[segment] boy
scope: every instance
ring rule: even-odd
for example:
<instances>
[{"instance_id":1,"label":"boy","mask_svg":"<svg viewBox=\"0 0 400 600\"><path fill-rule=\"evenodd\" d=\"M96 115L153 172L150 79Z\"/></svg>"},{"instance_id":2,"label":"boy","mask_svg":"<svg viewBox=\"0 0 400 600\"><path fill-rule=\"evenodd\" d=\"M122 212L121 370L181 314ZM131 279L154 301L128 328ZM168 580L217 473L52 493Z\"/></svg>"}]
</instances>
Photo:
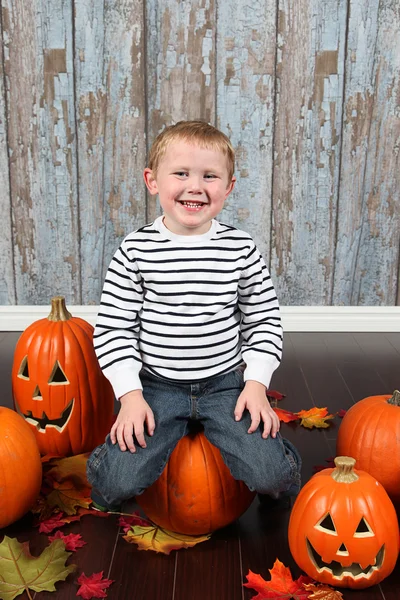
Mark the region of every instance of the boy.
<instances>
[{"instance_id":1,"label":"boy","mask_svg":"<svg viewBox=\"0 0 400 600\"><path fill-rule=\"evenodd\" d=\"M200 121L188 121L167 127L156 139L150 152L149 167L144 170L144 180L151 195L158 195L164 215L126 237L112 259L105 281L93 342L101 368L112 384L121 408L106 442L94 450L89 459L87 469L94 505L105 510L117 510L123 500L140 494L160 476L177 442L187 433L189 419L201 420L207 437L220 451L234 478L244 481L250 489L274 497L297 494L300 486L300 458L296 449L278 433L280 422L265 396L271 377L281 359L282 337L278 303L267 268L251 237L244 232L214 220L234 187L234 151L228 138L214 127Z\"/></svg>"}]
</instances>

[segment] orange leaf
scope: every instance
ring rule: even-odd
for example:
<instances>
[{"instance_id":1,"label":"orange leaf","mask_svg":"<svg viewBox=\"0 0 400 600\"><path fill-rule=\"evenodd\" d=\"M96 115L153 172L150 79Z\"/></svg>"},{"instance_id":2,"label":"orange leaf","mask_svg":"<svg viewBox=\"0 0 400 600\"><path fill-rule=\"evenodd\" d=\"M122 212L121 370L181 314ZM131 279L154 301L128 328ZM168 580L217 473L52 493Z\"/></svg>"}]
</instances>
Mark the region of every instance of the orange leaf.
<instances>
[{"instance_id":1,"label":"orange leaf","mask_svg":"<svg viewBox=\"0 0 400 600\"><path fill-rule=\"evenodd\" d=\"M310 600L342 600L343 597L342 593L334 589L327 585L303 584L303 587L312 594L309 597Z\"/></svg>"},{"instance_id":2,"label":"orange leaf","mask_svg":"<svg viewBox=\"0 0 400 600\"><path fill-rule=\"evenodd\" d=\"M315 407L307 411L303 410L297 413L298 417L302 419L300 424L307 428L311 428L315 427L320 428L325 428L329 427L330 423L325 422L329 419L333 419L335 415L328 415L328 410L326 407L322 408Z\"/></svg>"},{"instance_id":3,"label":"orange leaf","mask_svg":"<svg viewBox=\"0 0 400 600\"><path fill-rule=\"evenodd\" d=\"M90 515L96 517L103 517L107 518L113 513L105 513L100 511L79 507L76 512L76 516L64 516L63 518L63 522L68 524L75 521L80 521L81 518L86 515Z\"/></svg>"},{"instance_id":4,"label":"orange leaf","mask_svg":"<svg viewBox=\"0 0 400 600\"><path fill-rule=\"evenodd\" d=\"M243 584L246 587L253 589L259 593L251 600L264 600L268 599L285 600L306 600L310 593L304 589L303 584L312 582L313 581L310 577L300 576L295 582L292 578L290 569L283 564L279 559L276 559L273 568L269 570L271 577L271 581L265 581L261 576L249 571L247 578L248 582Z\"/></svg>"},{"instance_id":5,"label":"orange leaf","mask_svg":"<svg viewBox=\"0 0 400 600\"><path fill-rule=\"evenodd\" d=\"M91 503L90 492L90 488L76 489L71 482L67 481L60 483L54 481L54 489L47 497L48 504L52 507L57 507L69 516L77 513L76 507L80 506L87 509Z\"/></svg>"},{"instance_id":6,"label":"orange leaf","mask_svg":"<svg viewBox=\"0 0 400 600\"><path fill-rule=\"evenodd\" d=\"M59 482L67 480L74 481L77 487L86 487L89 485L86 477L86 463L90 454L89 452L78 455L59 459L51 460L50 468L46 473L46 477L50 477Z\"/></svg>"},{"instance_id":7,"label":"orange leaf","mask_svg":"<svg viewBox=\"0 0 400 600\"><path fill-rule=\"evenodd\" d=\"M298 420L299 418L297 414L286 410L274 407L273 408L273 409L278 416L280 420L286 423L288 423L292 421Z\"/></svg>"}]
</instances>

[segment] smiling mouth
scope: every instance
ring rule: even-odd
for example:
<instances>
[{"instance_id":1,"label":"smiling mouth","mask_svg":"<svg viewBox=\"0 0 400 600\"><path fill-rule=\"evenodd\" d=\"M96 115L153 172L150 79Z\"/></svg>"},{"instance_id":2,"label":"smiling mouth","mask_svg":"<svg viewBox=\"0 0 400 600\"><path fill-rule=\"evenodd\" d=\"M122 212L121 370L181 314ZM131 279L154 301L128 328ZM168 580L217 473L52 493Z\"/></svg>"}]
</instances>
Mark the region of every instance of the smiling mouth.
<instances>
[{"instance_id":1,"label":"smiling mouth","mask_svg":"<svg viewBox=\"0 0 400 600\"><path fill-rule=\"evenodd\" d=\"M27 422L35 426L39 432L44 433L47 427L56 429L61 433L66 426L72 413L72 409L74 404L74 400L73 398L63 411L60 417L56 419L49 419L45 412L43 410L41 419L32 415L32 411L27 411L27 413L22 412L17 405L17 411L20 415L24 417Z\"/></svg>"},{"instance_id":2,"label":"smiling mouth","mask_svg":"<svg viewBox=\"0 0 400 600\"><path fill-rule=\"evenodd\" d=\"M342 566L338 561L332 561L329 563L325 563L310 543L308 539L306 539L308 552L309 556L319 572L326 570L336 578L341 579L345 576L349 576L355 579L368 578L372 575L373 572L381 568L384 557L384 543L376 556L374 565L370 565L363 569L359 563L353 563L348 566Z\"/></svg>"},{"instance_id":3,"label":"smiling mouth","mask_svg":"<svg viewBox=\"0 0 400 600\"><path fill-rule=\"evenodd\" d=\"M193 201L179 200L178 202L184 206L191 208L200 208L206 204L205 202Z\"/></svg>"}]
</instances>

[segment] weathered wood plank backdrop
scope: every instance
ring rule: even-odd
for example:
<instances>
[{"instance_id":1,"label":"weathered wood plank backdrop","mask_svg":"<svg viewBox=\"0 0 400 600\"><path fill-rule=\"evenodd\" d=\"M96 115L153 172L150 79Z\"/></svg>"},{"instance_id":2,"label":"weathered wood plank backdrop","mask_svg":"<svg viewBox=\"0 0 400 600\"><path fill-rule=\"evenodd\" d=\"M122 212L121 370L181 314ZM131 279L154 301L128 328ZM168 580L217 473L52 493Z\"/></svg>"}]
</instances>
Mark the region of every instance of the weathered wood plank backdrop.
<instances>
[{"instance_id":1,"label":"weathered wood plank backdrop","mask_svg":"<svg viewBox=\"0 0 400 600\"><path fill-rule=\"evenodd\" d=\"M397 0L258 0L249 3L229 0L0 0L0 219L3 227L0 242L0 304L46 304L56 292L65 295L69 304L98 304L107 264L124 235L159 215L159 203L146 196L142 176L150 143L165 125L183 119L200 118L216 124L231 137L237 153L237 188L226 204L220 219L251 232L268 261L282 305L400 305L400 6Z\"/></svg>"}]
</instances>

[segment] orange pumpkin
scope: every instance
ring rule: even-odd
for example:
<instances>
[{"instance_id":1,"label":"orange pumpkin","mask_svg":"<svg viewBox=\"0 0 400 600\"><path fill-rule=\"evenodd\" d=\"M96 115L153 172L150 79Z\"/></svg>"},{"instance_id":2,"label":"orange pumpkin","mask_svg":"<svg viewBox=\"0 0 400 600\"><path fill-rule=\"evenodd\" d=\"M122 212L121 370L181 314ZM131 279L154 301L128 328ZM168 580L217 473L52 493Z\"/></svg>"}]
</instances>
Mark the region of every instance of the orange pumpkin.
<instances>
[{"instance_id":1,"label":"orange pumpkin","mask_svg":"<svg viewBox=\"0 0 400 600\"><path fill-rule=\"evenodd\" d=\"M0 407L0 529L7 526L22 517L32 506L39 495L42 479L42 467L39 450L34 435L22 417L9 408Z\"/></svg>"},{"instance_id":2,"label":"orange pumpkin","mask_svg":"<svg viewBox=\"0 0 400 600\"><path fill-rule=\"evenodd\" d=\"M393 396L387 395L372 396L359 401L348 410L343 419L339 429L337 441L337 454L352 456L356 459L358 468L367 471L383 485L393 502L400 503L400 391L395 391Z\"/></svg>"},{"instance_id":3,"label":"orange pumpkin","mask_svg":"<svg viewBox=\"0 0 400 600\"><path fill-rule=\"evenodd\" d=\"M142 494L136 497L137 502L152 521L165 529L188 535L198 535L208 533L225 526L237 519L250 505L255 495L243 482L235 480L223 461L220 451L208 441L203 432L189 434L180 440L171 455L166 467L157 481Z\"/></svg>"},{"instance_id":4,"label":"orange pumpkin","mask_svg":"<svg viewBox=\"0 0 400 600\"><path fill-rule=\"evenodd\" d=\"M90 451L103 442L110 429L114 402L114 395L111 385L101 372L92 343L93 327L83 319L72 316L66 309L64 298L56 297L52 299L52 309L49 317L35 322L26 329L18 340L15 351L12 373L12 383L15 408L24 418L35 435L41 453L63 456L79 454Z\"/></svg>"},{"instance_id":5,"label":"orange pumpkin","mask_svg":"<svg viewBox=\"0 0 400 600\"><path fill-rule=\"evenodd\" d=\"M290 519L288 533L290 550L294 559L300 568L317 581L337 587L346 587L358 589L369 587L381 581L390 574L396 565L399 549L399 533L396 512L392 503L383 487L371 476L366 472L353 469L356 460L349 457L337 457L335 461L336 469L326 469L314 475L302 489L293 507Z\"/></svg>"}]
</instances>

